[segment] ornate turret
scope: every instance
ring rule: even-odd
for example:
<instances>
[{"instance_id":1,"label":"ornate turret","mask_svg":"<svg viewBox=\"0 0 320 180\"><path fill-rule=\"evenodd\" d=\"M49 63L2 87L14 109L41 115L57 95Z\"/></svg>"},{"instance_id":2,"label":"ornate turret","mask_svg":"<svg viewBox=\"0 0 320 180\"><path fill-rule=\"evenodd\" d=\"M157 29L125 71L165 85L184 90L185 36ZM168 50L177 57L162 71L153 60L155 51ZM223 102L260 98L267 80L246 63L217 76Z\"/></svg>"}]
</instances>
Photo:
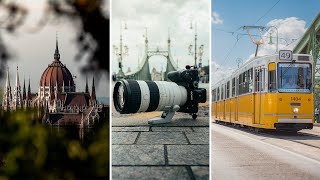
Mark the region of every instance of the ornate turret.
<instances>
[{"instance_id":1,"label":"ornate turret","mask_svg":"<svg viewBox=\"0 0 320 180\"><path fill-rule=\"evenodd\" d=\"M3 106L4 110L8 110L10 107L10 103L12 99L11 89L9 75L9 68L7 71L6 85L4 91L3 99L2 104L2 108Z\"/></svg>"},{"instance_id":2,"label":"ornate turret","mask_svg":"<svg viewBox=\"0 0 320 180\"><path fill-rule=\"evenodd\" d=\"M12 103L13 109L18 109L16 108L21 107L22 103L22 101L21 88L19 79L18 66L17 67L16 79L15 84L13 97L13 101Z\"/></svg>"}]
</instances>

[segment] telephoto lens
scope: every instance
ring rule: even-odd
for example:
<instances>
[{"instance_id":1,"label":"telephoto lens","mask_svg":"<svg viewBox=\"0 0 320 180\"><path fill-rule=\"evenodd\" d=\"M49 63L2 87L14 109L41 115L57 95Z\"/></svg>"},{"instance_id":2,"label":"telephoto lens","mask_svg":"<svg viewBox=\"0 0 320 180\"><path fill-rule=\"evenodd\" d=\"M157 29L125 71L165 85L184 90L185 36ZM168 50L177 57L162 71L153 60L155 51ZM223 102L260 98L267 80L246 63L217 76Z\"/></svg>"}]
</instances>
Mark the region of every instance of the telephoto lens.
<instances>
[{"instance_id":1,"label":"telephoto lens","mask_svg":"<svg viewBox=\"0 0 320 180\"><path fill-rule=\"evenodd\" d=\"M124 79L119 81L115 85L113 95L113 99L116 110L122 114L126 114L142 112L159 111L165 111L169 107L173 107L174 105L183 106L187 102L188 98L188 94L186 88L177 84L173 82L161 81L147 81L125 80Z\"/></svg>"}]
</instances>

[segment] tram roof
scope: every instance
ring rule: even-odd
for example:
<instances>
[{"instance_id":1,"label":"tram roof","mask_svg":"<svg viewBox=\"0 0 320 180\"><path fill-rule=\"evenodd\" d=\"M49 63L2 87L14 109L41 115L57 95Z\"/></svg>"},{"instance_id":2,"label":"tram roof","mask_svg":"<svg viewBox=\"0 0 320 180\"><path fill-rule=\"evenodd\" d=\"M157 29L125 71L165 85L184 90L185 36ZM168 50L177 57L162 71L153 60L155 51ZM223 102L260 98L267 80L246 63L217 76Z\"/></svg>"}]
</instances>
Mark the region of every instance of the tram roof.
<instances>
[{"instance_id":1,"label":"tram roof","mask_svg":"<svg viewBox=\"0 0 320 180\"><path fill-rule=\"evenodd\" d=\"M234 76L238 75L239 72L243 72L243 69L247 69L246 70L250 68L255 64L253 63L258 63L255 65L259 65L261 61L266 60L268 60L263 62L271 62L269 61L275 62L279 60L278 57L280 56L277 54L271 54L273 55L257 56L247 61L238 68L231 73L231 75L226 75L228 76L224 77L212 86L215 87L223 82L229 80L227 79L231 80ZM293 58L293 59L297 59L297 57L302 55L305 56L313 57L309 54L292 54ZM264 64L262 61L261 65Z\"/></svg>"}]
</instances>

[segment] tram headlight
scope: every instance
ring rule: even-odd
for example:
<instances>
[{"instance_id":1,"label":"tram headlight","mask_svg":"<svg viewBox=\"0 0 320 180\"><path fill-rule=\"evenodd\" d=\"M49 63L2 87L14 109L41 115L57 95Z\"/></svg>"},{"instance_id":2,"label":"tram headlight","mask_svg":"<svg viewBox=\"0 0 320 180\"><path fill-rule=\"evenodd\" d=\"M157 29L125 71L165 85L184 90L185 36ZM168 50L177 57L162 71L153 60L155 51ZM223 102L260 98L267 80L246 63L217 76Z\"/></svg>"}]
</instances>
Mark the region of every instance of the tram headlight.
<instances>
[{"instance_id":1,"label":"tram headlight","mask_svg":"<svg viewBox=\"0 0 320 180\"><path fill-rule=\"evenodd\" d=\"M295 107L294 109L293 107L293 111L296 115L299 111L299 108Z\"/></svg>"},{"instance_id":2,"label":"tram headlight","mask_svg":"<svg viewBox=\"0 0 320 180\"><path fill-rule=\"evenodd\" d=\"M170 107L177 105L180 107L178 112L191 113L198 113L198 104L206 102L206 89L202 88L198 88L198 84L199 80L198 70L188 69L187 70L170 72L168 75L168 79L174 82L162 81L146 81L126 80L124 79L117 82L114 87L113 96L114 105L116 110L122 114L126 114L142 112L159 111L166 111Z\"/></svg>"}]
</instances>

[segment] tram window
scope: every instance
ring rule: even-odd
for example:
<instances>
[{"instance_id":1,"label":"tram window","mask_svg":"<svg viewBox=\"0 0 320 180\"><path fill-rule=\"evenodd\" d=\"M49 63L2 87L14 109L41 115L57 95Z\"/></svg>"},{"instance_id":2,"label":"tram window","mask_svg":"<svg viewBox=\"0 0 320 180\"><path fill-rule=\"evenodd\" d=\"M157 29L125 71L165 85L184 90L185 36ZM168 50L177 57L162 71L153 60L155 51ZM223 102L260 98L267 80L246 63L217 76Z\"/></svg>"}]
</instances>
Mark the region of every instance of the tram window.
<instances>
[{"instance_id":1,"label":"tram window","mask_svg":"<svg viewBox=\"0 0 320 180\"><path fill-rule=\"evenodd\" d=\"M215 88L212 92L212 101L215 102L216 100L216 90Z\"/></svg>"},{"instance_id":2,"label":"tram window","mask_svg":"<svg viewBox=\"0 0 320 180\"><path fill-rule=\"evenodd\" d=\"M251 92L252 92L253 88L253 68L252 68L248 70L247 77L247 81L246 82L247 86L246 93Z\"/></svg>"},{"instance_id":3,"label":"tram window","mask_svg":"<svg viewBox=\"0 0 320 180\"><path fill-rule=\"evenodd\" d=\"M235 78L233 78L232 81L232 97L236 96L235 95Z\"/></svg>"},{"instance_id":4,"label":"tram window","mask_svg":"<svg viewBox=\"0 0 320 180\"><path fill-rule=\"evenodd\" d=\"M243 94L244 79L244 73L243 73L239 75L239 86L238 87L239 91L239 95Z\"/></svg>"},{"instance_id":5,"label":"tram window","mask_svg":"<svg viewBox=\"0 0 320 180\"><path fill-rule=\"evenodd\" d=\"M264 91L264 86L263 88L264 84L265 70L266 69L256 69L255 72L255 92Z\"/></svg>"},{"instance_id":6,"label":"tram window","mask_svg":"<svg viewBox=\"0 0 320 180\"><path fill-rule=\"evenodd\" d=\"M265 68L264 68L262 69L261 70L261 85L260 83L261 89L259 90L264 91L265 89Z\"/></svg>"},{"instance_id":7,"label":"tram window","mask_svg":"<svg viewBox=\"0 0 320 180\"><path fill-rule=\"evenodd\" d=\"M230 96L230 81L228 81L226 87L226 98L229 98Z\"/></svg>"},{"instance_id":8,"label":"tram window","mask_svg":"<svg viewBox=\"0 0 320 180\"><path fill-rule=\"evenodd\" d=\"M255 82L254 86L255 86L254 90L255 92L259 91L259 81L260 83L259 70L257 69L255 69Z\"/></svg>"},{"instance_id":9,"label":"tram window","mask_svg":"<svg viewBox=\"0 0 320 180\"><path fill-rule=\"evenodd\" d=\"M241 83L242 77L241 79L242 75L241 73L239 76L237 86L238 86L237 90L238 89L237 95L241 95Z\"/></svg>"},{"instance_id":10,"label":"tram window","mask_svg":"<svg viewBox=\"0 0 320 180\"><path fill-rule=\"evenodd\" d=\"M222 85L221 88L221 100L224 100L224 85Z\"/></svg>"},{"instance_id":11,"label":"tram window","mask_svg":"<svg viewBox=\"0 0 320 180\"><path fill-rule=\"evenodd\" d=\"M217 99L219 102L220 98L220 88L218 86L217 91Z\"/></svg>"},{"instance_id":12,"label":"tram window","mask_svg":"<svg viewBox=\"0 0 320 180\"><path fill-rule=\"evenodd\" d=\"M269 72L268 82L269 92L273 92L276 91L276 71L274 70L270 71Z\"/></svg>"}]
</instances>

